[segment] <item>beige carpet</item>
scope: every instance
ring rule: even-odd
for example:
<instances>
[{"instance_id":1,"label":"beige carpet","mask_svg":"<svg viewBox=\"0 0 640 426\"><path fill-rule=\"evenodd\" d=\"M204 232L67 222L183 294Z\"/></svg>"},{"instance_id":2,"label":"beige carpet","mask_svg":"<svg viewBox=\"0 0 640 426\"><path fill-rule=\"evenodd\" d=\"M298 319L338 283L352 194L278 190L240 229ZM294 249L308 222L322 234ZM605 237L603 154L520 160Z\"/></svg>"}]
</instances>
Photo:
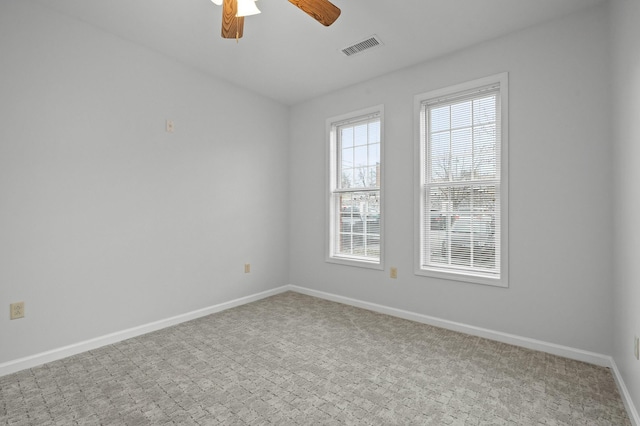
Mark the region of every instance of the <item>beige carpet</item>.
<instances>
[{"instance_id":1,"label":"beige carpet","mask_svg":"<svg viewBox=\"0 0 640 426\"><path fill-rule=\"evenodd\" d=\"M290 292L8 376L0 377L0 424L13 425L160 425L165 424L196 425L309 425L313 424L428 425L631 425L609 369L424 325Z\"/></svg>"}]
</instances>

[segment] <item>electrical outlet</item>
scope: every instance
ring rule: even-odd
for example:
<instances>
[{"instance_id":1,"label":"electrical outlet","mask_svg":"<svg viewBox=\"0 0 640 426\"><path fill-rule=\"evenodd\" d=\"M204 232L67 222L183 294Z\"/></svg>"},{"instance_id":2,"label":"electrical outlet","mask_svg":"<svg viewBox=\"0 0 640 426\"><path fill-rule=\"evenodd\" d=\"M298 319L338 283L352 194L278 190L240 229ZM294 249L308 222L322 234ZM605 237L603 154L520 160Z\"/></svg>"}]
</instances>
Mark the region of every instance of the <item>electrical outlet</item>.
<instances>
[{"instance_id":1,"label":"electrical outlet","mask_svg":"<svg viewBox=\"0 0 640 426\"><path fill-rule=\"evenodd\" d=\"M397 272L398 274L397 267L391 267L390 270L390 278L395 279L397 278Z\"/></svg>"},{"instance_id":2,"label":"electrical outlet","mask_svg":"<svg viewBox=\"0 0 640 426\"><path fill-rule=\"evenodd\" d=\"M23 318L25 314L24 307L24 302L18 302L10 304L10 319L12 320L16 319Z\"/></svg>"},{"instance_id":3,"label":"electrical outlet","mask_svg":"<svg viewBox=\"0 0 640 426\"><path fill-rule=\"evenodd\" d=\"M251 267L249 263L246 263L244 266L244 273L250 273L251 271Z\"/></svg>"},{"instance_id":4,"label":"electrical outlet","mask_svg":"<svg viewBox=\"0 0 640 426\"><path fill-rule=\"evenodd\" d=\"M634 354L636 359L639 360L640 360L640 340L637 335L634 338Z\"/></svg>"}]
</instances>

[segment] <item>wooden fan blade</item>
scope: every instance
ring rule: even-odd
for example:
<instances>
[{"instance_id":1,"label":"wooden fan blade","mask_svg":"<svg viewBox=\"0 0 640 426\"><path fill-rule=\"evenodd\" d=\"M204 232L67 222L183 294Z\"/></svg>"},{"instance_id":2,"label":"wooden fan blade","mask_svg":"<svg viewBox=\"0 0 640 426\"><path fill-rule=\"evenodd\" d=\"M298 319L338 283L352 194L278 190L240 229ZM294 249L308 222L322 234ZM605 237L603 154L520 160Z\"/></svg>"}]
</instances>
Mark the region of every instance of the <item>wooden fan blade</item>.
<instances>
[{"instance_id":1,"label":"wooden fan blade","mask_svg":"<svg viewBox=\"0 0 640 426\"><path fill-rule=\"evenodd\" d=\"M340 16L341 10L337 7L327 0L288 0L290 2L325 26L329 26Z\"/></svg>"},{"instance_id":2,"label":"wooden fan blade","mask_svg":"<svg viewBox=\"0 0 640 426\"><path fill-rule=\"evenodd\" d=\"M222 24L221 35L223 38L234 39L240 39L243 35L244 17L236 17L237 9L237 0L224 0L222 10Z\"/></svg>"}]
</instances>

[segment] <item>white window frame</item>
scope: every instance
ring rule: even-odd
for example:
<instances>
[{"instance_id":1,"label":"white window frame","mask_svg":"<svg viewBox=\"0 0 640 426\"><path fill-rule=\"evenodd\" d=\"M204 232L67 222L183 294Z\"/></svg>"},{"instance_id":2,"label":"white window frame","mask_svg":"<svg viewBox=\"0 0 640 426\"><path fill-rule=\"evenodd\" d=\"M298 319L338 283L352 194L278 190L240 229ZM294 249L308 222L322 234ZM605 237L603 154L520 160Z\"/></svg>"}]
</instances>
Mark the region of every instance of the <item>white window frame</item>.
<instances>
[{"instance_id":1,"label":"white window frame","mask_svg":"<svg viewBox=\"0 0 640 426\"><path fill-rule=\"evenodd\" d=\"M415 166L414 225L415 229L414 256L414 271L415 275L502 287L508 287L508 126L508 74L507 72L416 95L414 99L414 114ZM427 166L426 157L427 141L422 140L427 137L424 133L427 124L422 121L422 108L425 103L472 93L493 85L499 85L498 100L498 111L500 122L500 159L497 165L500 169L499 194L499 204L500 230L499 249L496 254L499 265L499 276L473 271L466 271L454 268L422 265L423 259L424 239L428 238L428 232L424 229L425 223L431 223L423 220L423 216L430 213L424 211L426 196L423 186Z\"/></svg>"},{"instance_id":2,"label":"white window frame","mask_svg":"<svg viewBox=\"0 0 640 426\"><path fill-rule=\"evenodd\" d=\"M327 191L326 197L327 203L325 211L327 215L326 226L326 262L332 263L380 270L384 270L384 223L385 219L384 208L384 141L385 137L384 126L384 105L379 105L332 117L326 120L326 131L328 142L326 168L328 172L326 185ZM337 128L342 125L374 117L378 117L380 121L380 158L379 181L380 237L380 253L378 262L367 259L347 256L336 253L336 228L337 224L335 198L336 191L340 191L338 181L338 145ZM352 192L360 192L356 187Z\"/></svg>"}]
</instances>

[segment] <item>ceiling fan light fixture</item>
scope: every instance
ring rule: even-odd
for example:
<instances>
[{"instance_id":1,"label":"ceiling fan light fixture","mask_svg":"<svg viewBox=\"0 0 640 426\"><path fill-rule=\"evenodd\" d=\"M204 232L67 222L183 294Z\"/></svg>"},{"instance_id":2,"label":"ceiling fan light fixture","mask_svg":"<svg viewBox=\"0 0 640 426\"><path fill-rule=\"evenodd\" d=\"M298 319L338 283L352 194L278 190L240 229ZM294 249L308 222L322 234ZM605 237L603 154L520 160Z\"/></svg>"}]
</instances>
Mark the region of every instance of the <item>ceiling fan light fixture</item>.
<instances>
[{"instance_id":1,"label":"ceiling fan light fixture","mask_svg":"<svg viewBox=\"0 0 640 426\"><path fill-rule=\"evenodd\" d=\"M216 4L222 3L222 23L221 34L222 38L239 40L242 36L244 24L244 17L261 13L254 2L257 0L211 0ZM341 12L339 8L332 4L330 0L290 0L288 1L320 23L325 26L329 26L340 16Z\"/></svg>"},{"instance_id":2,"label":"ceiling fan light fixture","mask_svg":"<svg viewBox=\"0 0 640 426\"><path fill-rule=\"evenodd\" d=\"M241 17L253 15L261 13L261 12L257 7L254 0L237 0L237 11L236 16Z\"/></svg>"}]
</instances>

